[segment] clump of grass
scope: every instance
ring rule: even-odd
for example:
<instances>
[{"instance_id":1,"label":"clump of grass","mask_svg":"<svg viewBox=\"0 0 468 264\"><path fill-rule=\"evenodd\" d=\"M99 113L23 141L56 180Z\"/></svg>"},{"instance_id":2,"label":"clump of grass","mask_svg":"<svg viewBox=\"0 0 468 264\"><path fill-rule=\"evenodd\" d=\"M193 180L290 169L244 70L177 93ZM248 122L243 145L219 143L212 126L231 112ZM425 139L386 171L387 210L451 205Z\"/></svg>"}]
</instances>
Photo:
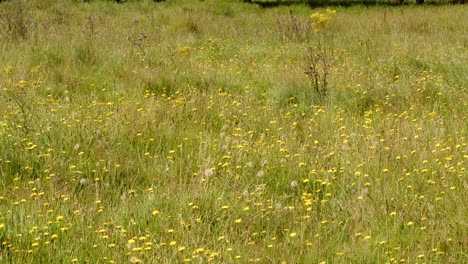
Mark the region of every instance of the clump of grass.
<instances>
[{"instance_id":1,"label":"clump of grass","mask_svg":"<svg viewBox=\"0 0 468 264\"><path fill-rule=\"evenodd\" d=\"M291 9L289 9L289 14L288 18L282 19L277 19L277 23L282 39L285 40L305 41L310 38L313 31L313 29L310 24L311 23L309 19L302 21L295 15Z\"/></svg>"},{"instance_id":2,"label":"clump of grass","mask_svg":"<svg viewBox=\"0 0 468 264\"><path fill-rule=\"evenodd\" d=\"M31 28L31 13L26 4L21 0L14 0L3 3L0 7L0 33L4 38L17 40L27 38L30 32Z\"/></svg>"}]
</instances>

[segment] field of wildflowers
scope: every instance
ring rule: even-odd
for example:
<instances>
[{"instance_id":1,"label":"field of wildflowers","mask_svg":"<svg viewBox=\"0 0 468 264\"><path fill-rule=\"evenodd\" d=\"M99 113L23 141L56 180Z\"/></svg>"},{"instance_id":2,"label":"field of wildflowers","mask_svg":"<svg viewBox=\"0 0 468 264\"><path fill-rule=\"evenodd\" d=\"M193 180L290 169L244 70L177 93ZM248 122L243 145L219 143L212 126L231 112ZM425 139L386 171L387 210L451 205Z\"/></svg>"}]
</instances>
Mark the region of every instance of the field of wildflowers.
<instances>
[{"instance_id":1,"label":"field of wildflowers","mask_svg":"<svg viewBox=\"0 0 468 264\"><path fill-rule=\"evenodd\" d=\"M138 1L119 5L103 1L38 1L0 3L0 14L10 14L0 21L0 242L0 262L17 263L457 263L468 261L467 159L468 75L467 24L459 23L468 16L467 6L361 7L312 9L301 5L266 9L236 1ZM331 51L328 64L316 63L318 77L324 64L328 67L326 94L316 93L306 73L310 51L324 50Z\"/></svg>"}]
</instances>

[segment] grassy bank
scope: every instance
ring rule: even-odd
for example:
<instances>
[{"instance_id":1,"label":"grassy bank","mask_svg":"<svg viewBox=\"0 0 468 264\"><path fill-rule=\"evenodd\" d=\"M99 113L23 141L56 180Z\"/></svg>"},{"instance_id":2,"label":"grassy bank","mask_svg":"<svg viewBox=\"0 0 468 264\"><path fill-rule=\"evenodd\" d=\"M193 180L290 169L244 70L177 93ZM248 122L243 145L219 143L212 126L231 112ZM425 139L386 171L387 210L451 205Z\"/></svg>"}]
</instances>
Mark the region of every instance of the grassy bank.
<instances>
[{"instance_id":1,"label":"grassy bank","mask_svg":"<svg viewBox=\"0 0 468 264\"><path fill-rule=\"evenodd\" d=\"M468 14L466 6L349 7L330 10L296 6L265 9L238 1L170 1L158 3L147 1L114 4L110 2L42 1L0 3L2 33L0 42L0 259L14 263L113 263L175 263L184 262L247 263L459 263L466 261L468 241L466 180L467 140L467 25L460 23ZM314 86L314 75L327 80Z\"/></svg>"}]
</instances>

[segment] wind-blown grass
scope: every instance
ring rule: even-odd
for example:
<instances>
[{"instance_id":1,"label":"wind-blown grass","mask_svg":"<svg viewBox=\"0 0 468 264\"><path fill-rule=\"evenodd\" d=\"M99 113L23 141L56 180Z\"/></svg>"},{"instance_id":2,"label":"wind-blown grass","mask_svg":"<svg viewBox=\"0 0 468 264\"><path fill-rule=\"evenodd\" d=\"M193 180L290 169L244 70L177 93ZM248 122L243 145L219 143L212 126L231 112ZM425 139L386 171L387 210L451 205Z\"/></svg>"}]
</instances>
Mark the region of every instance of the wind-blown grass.
<instances>
[{"instance_id":1,"label":"wind-blown grass","mask_svg":"<svg viewBox=\"0 0 468 264\"><path fill-rule=\"evenodd\" d=\"M130 2L120 5L109 2L33 1L25 3L31 22L24 38L0 38L0 259L14 263L124 262L169 263L189 262L332 263L460 263L466 260L468 243L466 182L467 138L467 72L466 25L458 23L468 14L466 6L340 8L318 33L313 31L304 39L286 38L282 28L291 18L287 6L268 9L235 1L170 1L158 3L150 1ZM335 54L326 97L315 93L305 72L308 47L328 46ZM309 25L311 13L327 11L294 5L290 10L302 22ZM2 2L0 12L8 7Z\"/></svg>"}]
</instances>

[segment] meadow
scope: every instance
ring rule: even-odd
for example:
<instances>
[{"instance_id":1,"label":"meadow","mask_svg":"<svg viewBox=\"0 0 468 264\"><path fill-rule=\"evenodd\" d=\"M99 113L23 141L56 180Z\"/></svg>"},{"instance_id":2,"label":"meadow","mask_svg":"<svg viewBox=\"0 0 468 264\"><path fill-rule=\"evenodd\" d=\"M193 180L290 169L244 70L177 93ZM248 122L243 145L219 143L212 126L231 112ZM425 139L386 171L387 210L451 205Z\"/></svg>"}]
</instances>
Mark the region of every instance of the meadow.
<instances>
[{"instance_id":1,"label":"meadow","mask_svg":"<svg viewBox=\"0 0 468 264\"><path fill-rule=\"evenodd\" d=\"M467 132L468 102L468 30L466 5L312 7L297 5L266 8L234 0L183 1L128 1L122 5L107 1L14 1L0 2L0 263L417 263L466 263L468 259Z\"/></svg>"}]
</instances>

